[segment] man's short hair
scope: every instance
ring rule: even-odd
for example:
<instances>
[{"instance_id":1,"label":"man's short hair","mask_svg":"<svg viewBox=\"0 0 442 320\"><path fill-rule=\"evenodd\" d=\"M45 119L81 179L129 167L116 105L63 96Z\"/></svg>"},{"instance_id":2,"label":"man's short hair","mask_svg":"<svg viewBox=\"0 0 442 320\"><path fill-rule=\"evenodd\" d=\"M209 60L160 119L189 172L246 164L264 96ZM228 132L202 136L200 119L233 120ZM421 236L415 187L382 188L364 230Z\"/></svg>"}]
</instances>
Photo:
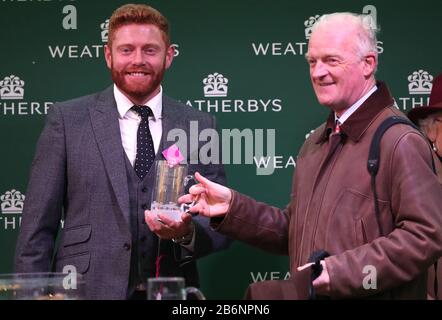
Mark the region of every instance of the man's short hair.
<instances>
[{"instance_id":1,"label":"man's short hair","mask_svg":"<svg viewBox=\"0 0 442 320\"><path fill-rule=\"evenodd\" d=\"M341 22L345 21L346 23L358 28L361 32L358 32L358 41L356 45L358 50L357 54L362 58L368 53L371 52L375 53L377 58L377 38L376 34L379 30L378 26L374 25L373 19L368 15L363 15L347 12L337 12L339 13L326 14L321 16L313 26L312 31L313 33L317 28L332 22Z\"/></svg>"},{"instance_id":2,"label":"man's short hair","mask_svg":"<svg viewBox=\"0 0 442 320\"><path fill-rule=\"evenodd\" d=\"M114 35L117 29L125 25L132 24L151 24L157 26L162 33L167 48L170 44L169 21L157 10L147 5L141 4L127 4L120 7L114 11L110 19L109 24L108 44L111 48Z\"/></svg>"}]
</instances>

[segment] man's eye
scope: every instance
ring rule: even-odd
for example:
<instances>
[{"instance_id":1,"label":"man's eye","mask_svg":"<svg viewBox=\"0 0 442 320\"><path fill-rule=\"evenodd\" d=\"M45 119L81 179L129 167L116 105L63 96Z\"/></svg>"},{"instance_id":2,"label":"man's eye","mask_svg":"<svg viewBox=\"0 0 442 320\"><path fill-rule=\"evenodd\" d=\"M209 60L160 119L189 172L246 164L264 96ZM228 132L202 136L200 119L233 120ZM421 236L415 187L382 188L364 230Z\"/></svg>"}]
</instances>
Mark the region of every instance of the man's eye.
<instances>
[{"instance_id":1,"label":"man's eye","mask_svg":"<svg viewBox=\"0 0 442 320\"><path fill-rule=\"evenodd\" d=\"M327 61L327 63L331 65L335 65L339 63L338 59L332 58L328 58Z\"/></svg>"},{"instance_id":2,"label":"man's eye","mask_svg":"<svg viewBox=\"0 0 442 320\"><path fill-rule=\"evenodd\" d=\"M126 54L131 52L131 49L129 48L122 48L121 51L122 53Z\"/></svg>"},{"instance_id":3,"label":"man's eye","mask_svg":"<svg viewBox=\"0 0 442 320\"><path fill-rule=\"evenodd\" d=\"M153 48L147 48L149 49L145 49L145 53L148 54L152 55L150 54L155 54L157 50Z\"/></svg>"}]
</instances>

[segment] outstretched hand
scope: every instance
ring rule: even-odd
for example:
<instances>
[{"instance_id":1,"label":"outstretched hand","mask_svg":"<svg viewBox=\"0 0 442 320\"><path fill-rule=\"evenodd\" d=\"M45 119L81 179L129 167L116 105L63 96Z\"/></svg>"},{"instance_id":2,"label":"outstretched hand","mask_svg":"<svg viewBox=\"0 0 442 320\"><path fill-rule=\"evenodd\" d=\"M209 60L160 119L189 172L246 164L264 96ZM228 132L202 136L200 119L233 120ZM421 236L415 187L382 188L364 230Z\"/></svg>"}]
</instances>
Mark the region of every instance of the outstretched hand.
<instances>
[{"instance_id":1,"label":"outstretched hand","mask_svg":"<svg viewBox=\"0 0 442 320\"><path fill-rule=\"evenodd\" d=\"M196 172L195 177L199 184L195 185L190 188L189 193L177 199L179 203L189 203L195 201L196 204L188 210L191 213L198 213L207 217L217 217L225 215L228 212L232 196L231 189L211 181Z\"/></svg>"}]
</instances>

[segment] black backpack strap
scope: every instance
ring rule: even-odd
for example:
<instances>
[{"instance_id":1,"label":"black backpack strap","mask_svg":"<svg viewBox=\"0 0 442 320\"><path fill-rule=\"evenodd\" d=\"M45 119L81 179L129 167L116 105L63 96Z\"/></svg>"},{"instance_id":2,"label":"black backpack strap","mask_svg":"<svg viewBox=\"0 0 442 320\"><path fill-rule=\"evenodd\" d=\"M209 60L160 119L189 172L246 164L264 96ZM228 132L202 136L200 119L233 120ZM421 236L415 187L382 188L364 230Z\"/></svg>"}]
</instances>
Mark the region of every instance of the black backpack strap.
<instances>
[{"instance_id":1,"label":"black backpack strap","mask_svg":"<svg viewBox=\"0 0 442 320\"><path fill-rule=\"evenodd\" d=\"M408 119L397 116L393 116L384 120L378 128L373 136L372 141L370 147L367 165L367 168L371 176L371 183L374 200L376 218L380 234L382 236L384 235L382 225L380 221L380 213L376 188L375 178L379 168L380 156L380 142L383 135L391 126L398 124L405 124L410 126L414 128L419 132L421 132L419 128L410 121ZM435 271L435 276L434 287L436 300L438 296L437 269L437 260L434 265ZM436 169L434 159L432 156L432 168L434 173L436 174Z\"/></svg>"},{"instance_id":2,"label":"black backpack strap","mask_svg":"<svg viewBox=\"0 0 442 320\"><path fill-rule=\"evenodd\" d=\"M412 123L412 122L407 119L400 117L396 116L392 116L384 120L381 124L376 131L374 135L371 143L370 148L368 159L368 170L372 176L377 174L379 164L380 156L380 141L384 133L392 126L398 124L405 124L411 126L420 132L419 128Z\"/></svg>"},{"instance_id":3,"label":"black backpack strap","mask_svg":"<svg viewBox=\"0 0 442 320\"><path fill-rule=\"evenodd\" d=\"M384 120L378 128L373 136L372 141L370 147L367 165L367 168L371 176L371 183L374 200L375 210L378 227L381 236L384 235L382 226L380 220L380 214L377 194L376 189L375 178L377 174L379 168L380 154L380 142L383 135L391 126L398 124L404 124L409 125L419 130L412 122L404 118L396 116L392 116Z\"/></svg>"}]
</instances>

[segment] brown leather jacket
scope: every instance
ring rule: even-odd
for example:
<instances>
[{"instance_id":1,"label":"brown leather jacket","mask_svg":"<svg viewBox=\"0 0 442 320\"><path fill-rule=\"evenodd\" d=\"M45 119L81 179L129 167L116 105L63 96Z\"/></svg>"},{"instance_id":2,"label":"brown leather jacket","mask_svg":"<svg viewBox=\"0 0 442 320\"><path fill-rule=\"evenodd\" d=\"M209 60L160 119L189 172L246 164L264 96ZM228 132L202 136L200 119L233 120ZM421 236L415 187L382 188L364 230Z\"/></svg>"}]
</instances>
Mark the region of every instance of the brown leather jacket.
<instances>
[{"instance_id":1,"label":"brown leather jacket","mask_svg":"<svg viewBox=\"0 0 442 320\"><path fill-rule=\"evenodd\" d=\"M393 106L393 100L385 84L377 82L378 88L350 118L340 127L345 136L341 141L339 135L332 132L334 117L332 112L328 121L315 130L300 150L293 180L290 204L283 210L261 203L234 191L230 211L221 222L213 220L211 225L220 232L272 252L289 255L291 273L295 272L296 268L306 263L311 253L319 249L327 250L331 255L326 261L331 283L331 298L349 298L426 299L427 269L442 253L442 188L432 170L430 149L426 139L412 127L405 125L394 125L384 135L380 144L381 156L380 165L376 180L381 222L384 236L380 236L375 214L373 197L367 165L368 151L374 132L385 118L395 115L406 117ZM372 274L376 270L376 289L365 289L363 285L365 277Z\"/></svg>"}]
</instances>

